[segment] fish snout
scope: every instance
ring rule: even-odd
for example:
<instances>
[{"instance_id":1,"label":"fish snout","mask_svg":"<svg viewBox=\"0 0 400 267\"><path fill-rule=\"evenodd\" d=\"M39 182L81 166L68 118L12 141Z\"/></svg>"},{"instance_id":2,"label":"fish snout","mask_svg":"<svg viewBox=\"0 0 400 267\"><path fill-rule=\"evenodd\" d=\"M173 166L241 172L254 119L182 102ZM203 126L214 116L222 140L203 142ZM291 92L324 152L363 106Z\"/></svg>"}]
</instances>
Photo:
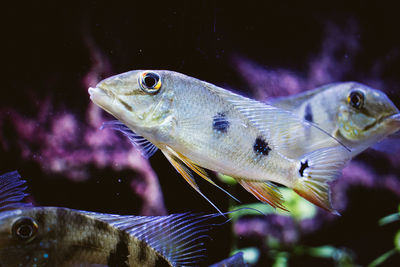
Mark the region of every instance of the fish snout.
<instances>
[{"instance_id":1,"label":"fish snout","mask_svg":"<svg viewBox=\"0 0 400 267\"><path fill-rule=\"evenodd\" d=\"M91 100L95 102L95 100L96 98L101 96L102 95L106 95L104 91L102 89L95 87L96 88L90 87L88 90L89 95Z\"/></svg>"},{"instance_id":2,"label":"fish snout","mask_svg":"<svg viewBox=\"0 0 400 267\"><path fill-rule=\"evenodd\" d=\"M398 113L393 115L392 115L386 118L385 120L392 133L396 132L396 131L400 130L400 113Z\"/></svg>"}]
</instances>

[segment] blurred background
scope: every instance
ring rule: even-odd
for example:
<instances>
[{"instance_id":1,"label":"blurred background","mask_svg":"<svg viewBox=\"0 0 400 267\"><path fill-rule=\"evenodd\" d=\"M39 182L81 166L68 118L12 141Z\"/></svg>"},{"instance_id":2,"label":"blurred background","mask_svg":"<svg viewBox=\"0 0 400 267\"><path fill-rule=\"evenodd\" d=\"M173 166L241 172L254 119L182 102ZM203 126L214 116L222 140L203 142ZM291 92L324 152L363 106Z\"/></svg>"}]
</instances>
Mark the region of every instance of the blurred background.
<instances>
[{"instance_id":1,"label":"blurred background","mask_svg":"<svg viewBox=\"0 0 400 267\"><path fill-rule=\"evenodd\" d=\"M18 170L29 186L29 201L42 206L57 206L109 213L143 215L160 215L188 211L214 213L214 209L182 179L159 151L149 160L144 159L121 134L107 130L98 130L102 122L113 119L90 102L86 89L106 77L134 69L165 69L177 71L263 101L269 97L290 95L332 82L354 80L384 91L395 104L400 108L400 17L393 1L348 1L293 3L286 1L148 1L111 2L85 1L76 5L57 2L34 1L2 4L1 26L2 78L0 106L0 173ZM239 250L244 251L247 260L255 266L400 266L399 206L400 196L400 158L398 152L384 153L370 149L356 157L345 169L342 176L333 187L333 202L343 216L334 216L306 203L289 190L283 190L291 213L275 211L259 203L249 194L226 178L214 176L216 182L244 202L265 212L266 217L249 211L237 214L232 222L213 230L206 264L214 263ZM223 211L238 207L226 195L201 179L197 179L201 189Z\"/></svg>"}]
</instances>

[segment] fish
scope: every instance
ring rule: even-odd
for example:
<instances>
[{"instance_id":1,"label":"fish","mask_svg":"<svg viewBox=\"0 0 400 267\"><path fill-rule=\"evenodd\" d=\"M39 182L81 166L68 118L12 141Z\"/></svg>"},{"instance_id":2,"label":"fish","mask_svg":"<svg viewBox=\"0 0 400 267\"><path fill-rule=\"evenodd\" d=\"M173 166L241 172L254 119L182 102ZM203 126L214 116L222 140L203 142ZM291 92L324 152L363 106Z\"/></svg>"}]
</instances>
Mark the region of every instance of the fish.
<instances>
[{"instance_id":1,"label":"fish","mask_svg":"<svg viewBox=\"0 0 400 267\"><path fill-rule=\"evenodd\" d=\"M206 233L213 225L209 221L221 214L194 214L190 213L174 214L166 216L141 216L106 214L59 207L34 207L30 204L21 201L26 196L24 183L17 171L0 175L0 267L35 267L98 266L119 267L142 266L197 266L205 258L203 242L208 238Z\"/></svg>"},{"instance_id":2,"label":"fish","mask_svg":"<svg viewBox=\"0 0 400 267\"><path fill-rule=\"evenodd\" d=\"M330 200L329 182L336 179L349 158L348 149L343 146L327 147L315 149L312 145L303 149L305 153L294 158L290 149L307 138L305 132L318 136L323 140L327 133L315 125L302 119L288 111L234 93L217 86L177 72L164 70L134 70L107 78L88 90L91 101L118 119L104 124L102 128L110 128L120 131L129 138L134 145L142 151L142 155L149 157L159 149L184 179L216 209L221 212L201 191L194 178L193 172L216 186L206 169L233 177L238 183L259 200L274 207L286 210L283 204L283 198L276 183L291 188L301 196L318 206L335 213Z\"/></svg>"},{"instance_id":3,"label":"fish","mask_svg":"<svg viewBox=\"0 0 400 267\"><path fill-rule=\"evenodd\" d=\"M385 93L379 90L357 82L339 82L325 85L318 88L295 95L277 98L268 100L268 103L280 108L283 108L294 113L308 121L316 124L338 140L343 144L351 149L351 154L353 158L369 147L373 146L388 136L392 135L400 130L400 114L398 109L388 97ZM311 144L321 143L320 137L310 135L307 144ZM335 146L339 145L332 138L324 137L325 139L324 145ZM297 155L302 155L304 146L300 146L294 147L293 152ZM392 144L391 148L394 149Z\"/></svg>"}]
</instances>

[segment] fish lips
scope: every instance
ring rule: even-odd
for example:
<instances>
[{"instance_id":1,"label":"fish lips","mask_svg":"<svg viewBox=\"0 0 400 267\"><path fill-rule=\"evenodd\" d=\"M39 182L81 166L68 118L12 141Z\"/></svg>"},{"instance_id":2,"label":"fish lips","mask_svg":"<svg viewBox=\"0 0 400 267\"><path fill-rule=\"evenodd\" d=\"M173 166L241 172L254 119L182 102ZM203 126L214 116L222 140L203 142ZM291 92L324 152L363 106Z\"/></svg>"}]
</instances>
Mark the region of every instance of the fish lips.
<instances>
[{"instance_id":1,"label":"fish lips","mask_svg":"<svg viewBox=\"0 0 400 267\"><path fill-rule=\"evenodd\" d=\"M133 109L133 105L129 105L120 99L111 91L103 88L99 86L95 87L89 87L88 91L91 101L105 111L110 114L117 118L117 119L126 123L132 121ZM126 112L128 108L130 112Z\"/></svg>"},{"instance_id":2,"label":"fish lips","mask_svg":"<svg viewBox=\"0 0 400 267\"><path fill-rule=\"evenodd\" d=\"M119 112L115 112L115 111L117 107L115 104L117 102L114 95L109 91L103 89L99 87L90 87L88 90L89 95L92 102L109 113L113 114Z\"/></svg>"},{"instance_id":3,"label":"fish lips","mask_svg":"<svg viewBox=\"0 0 400 267\"><path fill-rule=\"evenodd\" d=\"M109 112L111 112L113 108L111 108L114 104L116 99L115 95L110 91L97 86L98 87L91 87L87 90L90 96L91 101L100 107L104 109Z\"/></svg>"},{"instance_id":4,"label":"fish lips","mask_svg":"<svg viewBox=\"0 0 400 267\"><path fill-rule=\"evenodd\" d=\"M109 92L99 87L90 87L88 90L89 96L90 94L90 99L95 103L99 103L104 102L105 99L110 99L108 98L112 97Z\"/></svg>"},{"instance_id":5,"label":"fish lips","mask_svg":"<svg viewBox=\"0 0 400 267\"><path fill-rule=\"evenodd\" d=\"M394 114L384 118L382 121L386 127L386 131L389 135L390 134L394 133L400 130L400 113L395 113L397 114Z\"/></svg>"},{"instance_id":6,"label":"fish lips","mask_svg":"<svg viewBox=\"0 0 400 267\"><path fill-rule=\"evenodd\" d=\"M398 113L393 115L392 115L386 118L385 121L391 125L393 125L395 127L400 128L400 113Z\"/></svg>"}]
</instances>

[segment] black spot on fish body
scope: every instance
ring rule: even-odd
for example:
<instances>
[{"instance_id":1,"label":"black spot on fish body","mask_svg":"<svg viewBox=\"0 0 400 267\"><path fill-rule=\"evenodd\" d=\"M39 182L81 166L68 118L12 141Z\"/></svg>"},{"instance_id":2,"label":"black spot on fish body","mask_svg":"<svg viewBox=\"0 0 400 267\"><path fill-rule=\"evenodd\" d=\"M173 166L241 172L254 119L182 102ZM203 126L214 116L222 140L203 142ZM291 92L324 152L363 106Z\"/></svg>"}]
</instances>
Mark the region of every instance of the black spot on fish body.
<instances>
[{"instance_id":1,"label":"black spot on fish body","mask_svg":"<svg viewBox=\"0 0 400 267\"><path fill-rule=\"evenodd\" d=\"M304 119L310 122L313 122L313 115L311 105L308 103L306 106L304 115Z\"/></svg>"},{"instance_id":2,"label":"black spot on fish body","mask_svg":"<svg viewBox=\"0 0 400 267\"><path fill-rule=\"evenodd\" d=\"M257 137L253 145L253 148L254 152L260 155L267 156L272 149L268 146L268 144L263 137L259 136L260 137Z\"/></svg>"},{"instance_id":3,"label":"black spot on fish body","mask_svg":"<svg viewBox=\"0 0 400 267\"><path fill-rule=\"evenodd\" d=\"M219 133L226 133L230 125L230 122L227 120L226 115L226 114L222 112L218 113L213 117L213 119L212 126L213 130Z\"/></svg>"},{"instance_id":4,"label":"black spot on fish body","mask_svg":"<svg viewBox=\"0 0 400 267\"><path fill-rule=\"evenodd\" d=\"M309 167L308 162L308 160L304 161L306 162L301 162L301 167L300 165L299 173L301 176L302 178L304 175L304 170Z\"/></svg>"},{"instance_id":5,"label":"black spot on fish body","mask_svg":"<svg viewBox=\"0 0 400 267\"><path fill-rule=\"evenodd\" d=\"M115 249L110 252L107 262L107 266L110 267L129 267L128 259L130 254L128 246L129 242L129 236L126 232L120 231L118 241L115 247Z\"/></svg>"}]
</instances>

